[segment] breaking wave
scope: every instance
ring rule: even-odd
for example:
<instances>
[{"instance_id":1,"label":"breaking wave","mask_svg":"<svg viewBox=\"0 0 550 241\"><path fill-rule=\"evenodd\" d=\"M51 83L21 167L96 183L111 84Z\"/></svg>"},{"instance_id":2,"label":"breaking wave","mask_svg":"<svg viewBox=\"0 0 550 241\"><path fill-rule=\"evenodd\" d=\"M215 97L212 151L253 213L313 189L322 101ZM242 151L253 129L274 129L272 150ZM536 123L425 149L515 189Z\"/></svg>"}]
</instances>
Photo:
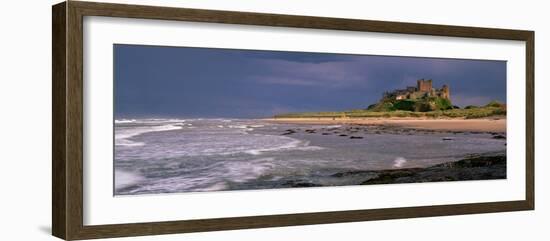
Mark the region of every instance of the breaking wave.
<instances>
[{"instance_id":1,"label":"breaking wave","mask_svg":"<svg viewBox=\"0 0 550 241\"><path fill-rule=\"evenodd\" d=\"M122 146L142 146L146 143L133 141L128 139L139 135L150 132L167 131L182 129L184 126L173 124L166 124L168 125L154 126L143 126L128 128L120 129L115 131L115 145Z\"/></svg>"}]
</instances>

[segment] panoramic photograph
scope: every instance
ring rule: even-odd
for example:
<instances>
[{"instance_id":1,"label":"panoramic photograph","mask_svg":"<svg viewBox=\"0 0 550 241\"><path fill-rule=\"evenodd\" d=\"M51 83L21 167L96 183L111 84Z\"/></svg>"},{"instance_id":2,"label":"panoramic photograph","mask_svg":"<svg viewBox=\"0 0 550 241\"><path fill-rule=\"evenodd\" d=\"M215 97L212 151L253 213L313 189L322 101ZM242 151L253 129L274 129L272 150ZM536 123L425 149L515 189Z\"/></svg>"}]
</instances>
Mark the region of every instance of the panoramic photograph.
<instances>
[{"instance_id":1,"label":"panoramic photograph","mask_svg":"<svg viewBox=\"0 0 550 241\"><path fill-rule=\"evenodd\" d=\"M114 44L114 195L126 195L344 186L506 179L506 61L302 52Z\"/></svg>"}]
</instances>

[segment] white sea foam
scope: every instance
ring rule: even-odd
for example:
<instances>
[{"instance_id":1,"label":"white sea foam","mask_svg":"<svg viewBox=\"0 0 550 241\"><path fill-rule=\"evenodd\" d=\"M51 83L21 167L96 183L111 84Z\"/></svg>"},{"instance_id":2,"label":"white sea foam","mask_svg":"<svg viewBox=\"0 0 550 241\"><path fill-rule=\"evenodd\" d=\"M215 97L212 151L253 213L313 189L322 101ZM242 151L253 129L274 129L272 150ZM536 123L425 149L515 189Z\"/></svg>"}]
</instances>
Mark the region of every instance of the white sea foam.
<instances>
[{"instance_id":1,"label":"white sea foam","mask_svg":"<svg viewBox=\"0 0 550 241\"><path fill-rule=\"evenodd\" d=\"M260 155L265 152L279 151L286 150L299 150L308 151L319 150L324 149L324 148L317 146L309 146L309 141L303 141L287 137L279 137L279 138L288 140L287 141L287 142L283 144L277 146L273 146L254 149L252 149L245 151L245 153L253 155Z\"/></svg>"},{"instance_id":2,"label":"white sea foam","mask_svg":"<svg viewBox=\"0 0 550 241\"><path fill-rule=\"evenodd\" d=\"M262 150L247 150L249 151L245 151L245 153L253 155L260 155L262 152Z\"/></svg>"},{"instance_id":3,"label":"white sea foam","mask_svg":"<svg viewBox=\"0 0 550 241\"><path fill-rule=\"evenodd\" d=\"M172 124L156 126L145 126L135 127L124 129L118 129L115 134L115 145L122 146L142 146L146 143L133 141L128 139L135 136L150 132L167 131L173 130L182 129L182 125Z\"/></svg>"},{"instance_id":4,"label":"white sea foam","mask_svg":"<svg viewBox=\"0 0 550 241\"><path fill-rule=\"evenodd\" d=\"M402 157L399 157L394 160L394 162L393 167L396 168L401 168L407 161L406 159Z\"/></svg>"},{"instance_id":5,"label":"white sea foam","mask_svg":"<svg viewBox=\"0 0 550 241\"><path fill-rule=\"evenodd\" d=\"M231 128L238 129L246 129L249 127L246 125L230 125L227 127Z\"/></svg>"},{"instance_id":6,"label":"white sea foam","mask_svg":"<svg viewBox=\"0 0 550 241\"><path fill-rule=\"evenodd\" d=\"M325 148L317 146L302 146L304 147L300 147L294 148L297 150L308 151L312 151L321 150L325 149Z\"/></svg>"},{"instance_id":7,"label":"white sea foam","mask_svg":"<svg viewBox=\"0 0 550 241\"><path fill-rule=\"evenodd\" d=\"M296 139L285 137L278 137L282 139L287 139L287 142L281 144L277 146L264 147L260 147L256 149L252 149L245 151L245 153L253 155L259 155L263 153L264 152L275 151L286 150L298 147L302 144L307 145L308 144L304 142Z\"/></svg>"},{"instance_id":8,"label":"white sea foam","mask_svg":"<svg viewBox=\"0 0 550 241\"><path fill-rule=\"evenodd\" d=\"M126 172L122 171L115 171L115 180L114 185L115 183L115 189L118 189L133 185L137 183L138 183L144 179L143 177L135 173Z\"/></svg>"},{"instance_id":9,"label":"white sea foam","mask_svg":"<svg viewBox=\"0 0 550 241\"><path fill-rule=\"evenodd\" d=\"M273 162L274 158L261 158L246 161L230 162L221 162L212 167L208 174L185 175L153 180L150 179L148 185L139 187L133 190L125 191L125 194L147 193L168 192L175 192L183 190L190 191L208 191L227 190L228 183L241 183L256 179L264 174L274 167ZM116 190L122 188L137 184L143 180L139 175L135 175L131 173L115 171Z\"/></svg>"},{"instance_id":10,"label":"white sea foam","mask_svg":"<svg viewBox=\"0 0 550 241\"><path fill-rule=\"evenodd\" d=\"M244 182L255 179L266 173L266 172L274 167L273 160L274 162L274 158L259 158L254 160L238 162L229 162L225 163L224 168L224 172L223 177L233 182Z\"/></svg>"},{"instance_id":11,"label":"white sea foam","mask_svg":"<svg viewBox=\"0 0 550 241\"><path fill-rule=\"evenodd\" d=\"M146 124L159 124L178 123L183 123L188 121L188 119L183 119L171 118L167 119L159 118L148 118L144 119L137 119L133 122L135 123Z\"/></svg>"},{"instance_id":12,"label":"white sea foam","mask_svg":"<svg viewBox=\"0 0 550 241\"><path fill-rule=\"evenodd\" d=\"M120 120L115 120L116 125L117 124L128 123L133 123L137 121L134 119L122 119Z\"/></svg>"},{"instance_id":13,"label":"white sea foam","mask_svg":"<svg viewBox=\"0 0 550 241\"><path fill-rule=\"evenodd\" d=\"M230 125L227 127L231 128L240 129L250 129L264 127L264 125Z\"/></svg>"},{"instance_id":14,"label":"white sea foam","mask_svg":"<svg viewBox=\"0 0 550 241\"><path fill-rule=\"evenodd\" d=\"M254 131L254 128L260 128L265 126L263 125L257 125L244 124L240 125L230 125L226 127L233 129L237 129L241 130L243 134L248 134L248 132L253 131Z\"/></svg>"},{"instance_id":15,"label":"white sea foam","mask_svg":"<svg viewBox=\"0 0 550 241\"><path fill-rule=\"evenodd\" d=\"M215 191L226 190L227 188L227 184L224 182L220 182L204 188L199 188L194 191Z\"/></svg>"}]
</instances>

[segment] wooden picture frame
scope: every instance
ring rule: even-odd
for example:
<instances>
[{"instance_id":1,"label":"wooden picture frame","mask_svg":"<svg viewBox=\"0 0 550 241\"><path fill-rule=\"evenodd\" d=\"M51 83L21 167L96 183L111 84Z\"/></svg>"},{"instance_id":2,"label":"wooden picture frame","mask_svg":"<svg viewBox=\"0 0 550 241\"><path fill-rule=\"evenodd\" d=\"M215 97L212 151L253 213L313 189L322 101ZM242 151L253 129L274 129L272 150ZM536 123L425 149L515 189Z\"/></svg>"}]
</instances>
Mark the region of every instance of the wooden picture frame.
<instances>
[{"instance_id":1,"label":"wooden picture frame","mask_svg":"<svg viewBox=\"0 0 550 241\"><path fill-rule=\"evenodd\" d=\"M52 232L55 237L70 240L194 232L318 224L453 215L528 210L534 210L534 31L529 31L408 23L332 18L205 10L86 2L68 1L52 6L52 56L53 60L52 75L53 132L52 147ZM259 216L126 224L88 226L83 224L83 61L83 16L99 16L218 23L306 28L391 33L524 41L526 45L525 57L526 63L526 157L525 200L464 204L375 209Z\"/></svg>"}]
</instances>

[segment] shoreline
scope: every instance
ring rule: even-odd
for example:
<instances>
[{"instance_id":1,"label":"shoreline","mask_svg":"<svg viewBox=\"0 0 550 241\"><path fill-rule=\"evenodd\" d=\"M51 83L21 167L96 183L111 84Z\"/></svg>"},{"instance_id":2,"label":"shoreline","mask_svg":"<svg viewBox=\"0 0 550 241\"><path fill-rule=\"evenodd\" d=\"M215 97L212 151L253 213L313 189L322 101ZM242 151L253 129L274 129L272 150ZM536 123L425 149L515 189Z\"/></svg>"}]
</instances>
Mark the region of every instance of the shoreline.
<instances>
[{"instance_id":1,"label":"shoreline","mask_svg":"<svg viewBox=\"0 0 550 241\"><path fill-rule=\"evenodd\" d=\"M411 129L431 130L440 131L466 131L489 132L506 132L506 121L505 117L486 118L476 119L450 118L441 119L419 118L327 118L321 117L319 118L266 118L261 120L274 123L289 124L304 124L327 125L372 125L387 126Z\"/></svg>"}]
</instances>

